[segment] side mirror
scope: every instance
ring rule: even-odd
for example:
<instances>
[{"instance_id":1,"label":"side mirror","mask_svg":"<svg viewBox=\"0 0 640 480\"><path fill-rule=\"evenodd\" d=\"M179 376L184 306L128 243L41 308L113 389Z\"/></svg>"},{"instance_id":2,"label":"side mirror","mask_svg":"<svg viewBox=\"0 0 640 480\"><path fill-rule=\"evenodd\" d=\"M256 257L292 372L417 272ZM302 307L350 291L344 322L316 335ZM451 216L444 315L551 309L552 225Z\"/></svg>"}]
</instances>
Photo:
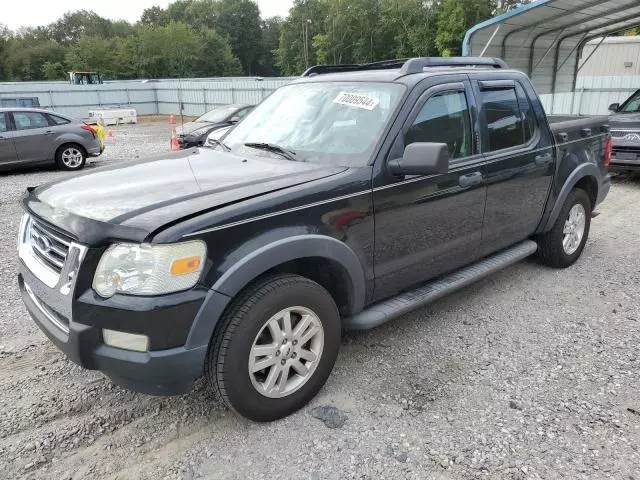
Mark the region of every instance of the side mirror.
<instances>
[{"instance_id":1,"label":"side mirror","mask_svg":"<svg viewBox=\"0 0 640 480\"><path fill-rule=\"evenodd\" d=\"M410 144L406 147L402 158L391 160L388 165L391 173L395 175L430 175L447 173L449 169L449 149L447 144L443 143L422 143L419 142Z\"/></svg>"},{"instance_id":2,"label":"side mirror","mask_svg":"<svg viewBox=\"0 0 640 480\"><path fill-rule=\"evenodd\" d=\"M619 108L620 108L620 104L618 103L614 103L609 106L609 111L614 112L618 112Z\"/></svg>"},{"instance_id":3,"label":"side mirror","mask_svg":"<svg viewBox=\"0 0 640 480\"><path fill-rule=\"evenodd\" d=\"M235 124L237 123L242 119L238 116L234 116L230 120L229 119L230 123Z\"/></svg>"}]
</instances>

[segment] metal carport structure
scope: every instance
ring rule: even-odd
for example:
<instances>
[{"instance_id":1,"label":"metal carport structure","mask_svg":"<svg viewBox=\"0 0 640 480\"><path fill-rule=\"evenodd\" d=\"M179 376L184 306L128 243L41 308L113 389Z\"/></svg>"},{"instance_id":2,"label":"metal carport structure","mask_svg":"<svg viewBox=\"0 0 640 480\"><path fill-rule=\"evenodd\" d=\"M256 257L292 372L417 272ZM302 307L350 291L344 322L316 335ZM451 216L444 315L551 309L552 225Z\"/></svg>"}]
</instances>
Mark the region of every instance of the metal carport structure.
<instances>
[{"instance_id":1,"label":"metal carport structure","mask_svg":"<svg viewBox=\"0 0 640 480\"><path fill-rule=\"evenodd\" d=\"M463 56L486 56L503 58L511 67L527 73L531 78L549 113L571 113L577 76L581 67L588 59L581 60L582 50L586 42L599 37L605 38L609 35L640 25L640 0L539 0L476 25L467 31L463 43Z\"/></svg>"}]
</instances>

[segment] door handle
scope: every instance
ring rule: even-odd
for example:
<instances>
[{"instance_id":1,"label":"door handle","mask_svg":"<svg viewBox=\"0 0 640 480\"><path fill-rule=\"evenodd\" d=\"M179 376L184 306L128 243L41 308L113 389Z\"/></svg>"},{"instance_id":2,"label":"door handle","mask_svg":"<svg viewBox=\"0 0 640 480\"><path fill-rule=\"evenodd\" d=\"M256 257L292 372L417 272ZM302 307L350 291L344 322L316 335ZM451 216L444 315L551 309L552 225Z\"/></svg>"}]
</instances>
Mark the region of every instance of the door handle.
<instances>
[{"instance_id":1,"label":"door handle","mask_svg":"<svg viewBox=\"0 0 640 480\"><path fill-rule=\"evenodd\" d=\"M546 154L535 156L535 161L536 165L540 166L544 166L549 164L553 161L553 157L551 153L546 153Z\"/></svg>"},{"instance_id":2,"label":"door handle","mask_svg":"<svg viewBox=\"0 0 640 480\"><path fill-rule=\"evenodd\" d=\"M470 174L459 176L459 185L462 187L469 187L477 185L482 184L484 180L482 173L478 171L479 172L474 172Z\"/></svg>"},{"instance_id":3,"label":"door handle","mask_svg":"<svg viewBox=\"0 0 640 480\"><path fill-rule=\"evenodd\" d=\"M45 131L44 134L45 135L50 135L54 133L53 131L47 130L49 131Z\"/></svg>"}]
</instances>

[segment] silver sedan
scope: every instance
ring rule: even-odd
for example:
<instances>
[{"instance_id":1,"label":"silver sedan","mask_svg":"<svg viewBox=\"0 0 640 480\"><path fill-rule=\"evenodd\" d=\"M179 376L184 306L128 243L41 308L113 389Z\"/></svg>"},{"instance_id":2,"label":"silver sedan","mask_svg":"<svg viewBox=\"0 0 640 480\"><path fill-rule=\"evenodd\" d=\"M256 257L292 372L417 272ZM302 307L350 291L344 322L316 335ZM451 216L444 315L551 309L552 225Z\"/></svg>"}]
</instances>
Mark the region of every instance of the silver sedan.
<instances>
[{"instance_id":1,"label":"silver sedan","mask_svg":"<svg viewBox=\"0 0 640 480\"><path fill-rule=\"evenodd\" d=\"M20 108L2 108L0 112L0 169L10 169L20 166L31 166L53 164L64 170L78 170L83 168L88 157L100 155L104 148L98 137L96 128L61 114L45 110Z\"/></svg>"}]
</instances>

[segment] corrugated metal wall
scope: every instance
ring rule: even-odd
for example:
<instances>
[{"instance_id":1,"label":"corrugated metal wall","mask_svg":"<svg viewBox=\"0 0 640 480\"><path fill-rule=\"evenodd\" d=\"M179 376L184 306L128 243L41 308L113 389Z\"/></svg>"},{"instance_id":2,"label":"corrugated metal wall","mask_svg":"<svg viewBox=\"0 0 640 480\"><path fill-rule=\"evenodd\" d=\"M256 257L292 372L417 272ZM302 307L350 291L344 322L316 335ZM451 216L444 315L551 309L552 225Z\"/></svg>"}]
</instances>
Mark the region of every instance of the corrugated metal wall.
<instances>
[{"instance_id":1,"label":"corrugated metal wall","mask_svg":"<svg viewBox=\"0 0 640 480\"><path fill-rule=\"evenodd\" d=\"M90 85L80 86L70 85L64 82L26 82L0 83L0 99L37 98L41 107L50 109L79 118L88 118L88 110L95 108L130 106L135 107L139 115L180 113L180 102L184 107L184 114L190 116L200 115L218 104L233 103L257 104L274 90L290 82L293 78L272 78L260 80L252 78L227 78L223 79L196 79L163 81L155 83L141 83L137 81L109 82L103 85Z\"/></svg>"},{"instance_id":2,"label":"corrugated metal wall","mask_svg":"<svg viewBox=\"0 0 640 480\"><path fill-rule=\"evenodd\" d=\"M608 106L614 103L621 103L631 96L634 92L640 89L640 75L636 76L581 76L577 77L576 91L572 93L557 93L554 100L551 95L542 95L541 99L546 111L555 114L598 115L605 115L609 113Z\"/></svg>"},{"instance_id":3,"label":"corrugated metal wall","mask_svg":"<svg viewBox=\"0 0 640 480\"><path fill-rule=\"evenodd\" d=\"M601 75L616 76L640 76L640 36L634 37L614 37L608 38L595 50L600 40L595 40L586 44L584 48L582 58L587 58L592 55L589 60L580 71L581 75L588 76L597 76Z\"/></svg>"}]
</instances>

